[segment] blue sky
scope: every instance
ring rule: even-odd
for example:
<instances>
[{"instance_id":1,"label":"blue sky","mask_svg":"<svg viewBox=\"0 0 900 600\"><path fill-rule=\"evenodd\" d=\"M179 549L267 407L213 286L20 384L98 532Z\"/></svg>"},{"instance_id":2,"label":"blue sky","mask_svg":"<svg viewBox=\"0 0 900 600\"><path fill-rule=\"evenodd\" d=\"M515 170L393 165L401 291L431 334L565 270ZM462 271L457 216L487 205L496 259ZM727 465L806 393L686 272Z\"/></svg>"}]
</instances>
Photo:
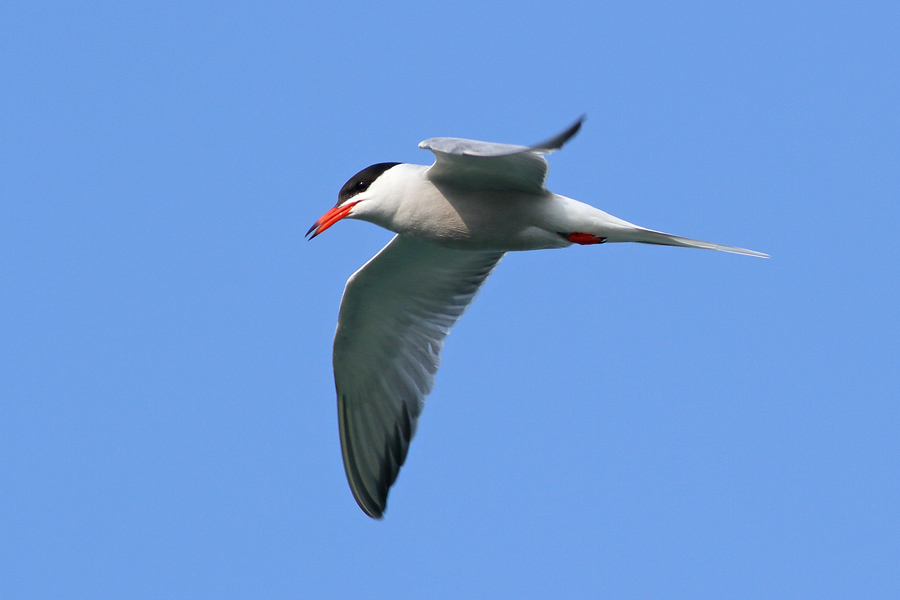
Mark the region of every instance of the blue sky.
<instances>
[{"instance_id":1,"label":"blue sky","mask_svg":"<svg viewBox=\"0 0 900 600\"><path fill-rule=\"evenodd\" d=\"M0 12L0 593L5 598L849 598L896 598L900 593L900 403L897 231L900 219L900 6L895 2L619 2L487 3L448 3L5 3ZM347 278L391 236L366 222L343 222L309 244L302 236L354 172L377 161L431 162L417 142L440 135L528 144L556 133L584 112L589 120L565 150L551 157L550 188L646 227L767 252L770 260L682 249L620 244L508 255L448 340L441 372L382 522L371 521L355 506L341 466L330 355L340 295Z\"/></svg>"}]
</instances>

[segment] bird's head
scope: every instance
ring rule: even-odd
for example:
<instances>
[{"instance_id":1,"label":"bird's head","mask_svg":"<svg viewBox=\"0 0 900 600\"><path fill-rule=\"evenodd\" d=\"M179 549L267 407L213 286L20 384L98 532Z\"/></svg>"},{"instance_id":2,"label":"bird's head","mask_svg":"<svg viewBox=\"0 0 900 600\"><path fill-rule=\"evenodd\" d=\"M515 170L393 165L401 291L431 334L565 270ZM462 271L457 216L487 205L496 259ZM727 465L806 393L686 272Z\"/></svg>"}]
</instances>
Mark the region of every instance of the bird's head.
<instances>
[{"instance_id":1,"label":"bird's head","mask_svg":"<svg viewBox=\"0 0 900 600\"><path fill-rule=\"evenodd\" d=\"M352 218L361 216L365 209L364 203L377 199L377 195L369 191L373 184L384 172L401 163L390 162L374 164L359 172L347 181L340 191L337 204L316 221L306 234L311 240L340 220L346 217Z\"/></svg>"}]
</instances>

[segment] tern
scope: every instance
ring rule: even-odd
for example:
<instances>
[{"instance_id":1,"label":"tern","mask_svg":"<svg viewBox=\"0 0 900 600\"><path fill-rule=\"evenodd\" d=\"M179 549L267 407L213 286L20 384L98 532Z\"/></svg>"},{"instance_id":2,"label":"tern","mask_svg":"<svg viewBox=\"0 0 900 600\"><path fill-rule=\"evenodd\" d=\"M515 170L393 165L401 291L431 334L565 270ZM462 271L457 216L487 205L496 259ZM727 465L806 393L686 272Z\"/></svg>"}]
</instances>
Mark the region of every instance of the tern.
<instances>
[{"instance_id":1,"label":"tern","mask_svg":"<svg viewBox=\"0 0 900 600\"><path fill-rule=\"evenodd\" d=\"M306 234L311 240L344 218L366 220L398 234L347 281L341 302L333 349L333 364L343 462L350 487L359 507L373 519L383 517L389 491L405 461L425 400L432 389L444 340L506 252L621 242L630 242L706 249L767 258L760 252L680 237L640 227L581 202L551 192L544 186L549 167L544 155L559 149L580 130L584 116L559 135L531 147L443 137L427 139L418 146L434 153L435 161L431 166L389 162L374 164L355 174L339 191L337 204L316 221Z\"/></svg>"}]
</instances>

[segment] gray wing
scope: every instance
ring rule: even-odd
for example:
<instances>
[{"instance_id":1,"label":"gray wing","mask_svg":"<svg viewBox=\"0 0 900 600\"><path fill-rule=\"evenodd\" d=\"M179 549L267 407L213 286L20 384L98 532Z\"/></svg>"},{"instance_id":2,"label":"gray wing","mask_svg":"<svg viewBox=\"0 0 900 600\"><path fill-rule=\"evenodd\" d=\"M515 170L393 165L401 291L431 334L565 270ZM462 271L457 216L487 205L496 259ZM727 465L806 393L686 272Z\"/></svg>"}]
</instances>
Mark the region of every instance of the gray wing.
<instances>
[{"instance_id":1,"label":"gray wing","mask_svg":"<svg viewBox=\"0 0 900 600\"><path fill-rule=\"evenodd\" d=\"M468 188L510 190L538 193L543 192L549 164L542 155L559 149L578 132L585 118L583 115L570 127L558 135L542 143L532 146L511 145L455 138L442 137L425 140L419 144L420 148L431 150L436 155L436 160L426 173L434 182L442 182Z\"/></svg>"},{"instance_id":2,"label":"gray wing","mask_svg":"<svg viewBox=\"0 0 900 600\"><path fill-rule=\"evenodd\" d=\"M426 397L432 389L444 339L473 299L481 285L502 257L503 252L467 251L444 248L403 236L398 235L348 280L342 299L334 345L333 359L343 460L350 487L360 507L371 517L380 518L385 510L388 493L404 461Z\"/></svg>"}]
</instances>

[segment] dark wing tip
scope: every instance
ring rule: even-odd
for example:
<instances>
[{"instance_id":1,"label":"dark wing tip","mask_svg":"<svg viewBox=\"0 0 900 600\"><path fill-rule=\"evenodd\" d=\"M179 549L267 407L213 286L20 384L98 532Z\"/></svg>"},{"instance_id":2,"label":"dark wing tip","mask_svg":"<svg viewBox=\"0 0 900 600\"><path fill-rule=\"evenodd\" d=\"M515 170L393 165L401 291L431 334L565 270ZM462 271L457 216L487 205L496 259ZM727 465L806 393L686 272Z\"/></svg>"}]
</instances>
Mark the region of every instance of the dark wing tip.
<instances>
[{"instance_id":1,"label":"dark wing tip","mask_svg":"<svg viewBox=\"0 0 900 600\"><path fill-rule=\"evenodd\" d=\"M563 145L577 133L586 119L586 114L582 114L569 128L556 136L539 144L532 146L530 150L537 151L542 151L549 152L561 149Z\"/></svg>"},{"instance_id":2,"label":"dark wing tip","mask_svg":"<svg viewBox=\"0 0 900 600\"><path fill-rule=\"evenodd\" d=\"M385 506L379 506L370 502L364 502L359 496L355 496L358 504L366 515L376 520L382 520Z\"/></svg>"},{"instance_id":3,"label":"dark wing tip","mask_svg":"<svg viewBox=\"0 0 900 600\"><path fill-rule=\"evenodd\" d=\"M352 424L347 413L347 402L339 395L338 408L343 460L348 481L355 500L363 512L373 519L382 519L386 508L389 492L399 473L400 467L404 464L410 442L413 434L412 421L408 408L404 404L394 427L393 435L389 435L380 455L380 472L373 478L367 478L361 473L358 458L360 449L355 447Z\"/></svg>"}]
</instances>

